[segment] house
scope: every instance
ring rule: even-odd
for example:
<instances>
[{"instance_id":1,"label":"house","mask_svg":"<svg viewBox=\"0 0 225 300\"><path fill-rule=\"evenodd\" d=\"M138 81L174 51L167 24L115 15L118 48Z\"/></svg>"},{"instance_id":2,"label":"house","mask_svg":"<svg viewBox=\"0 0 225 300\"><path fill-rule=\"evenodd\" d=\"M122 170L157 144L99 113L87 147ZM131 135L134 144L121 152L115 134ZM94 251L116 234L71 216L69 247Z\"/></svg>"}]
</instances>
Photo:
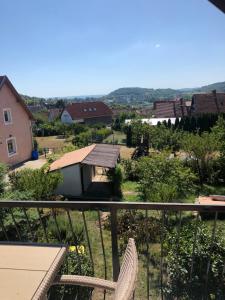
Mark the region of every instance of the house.
<instances>
[{"instance_id":1,"label":"house","mask_svg":"<svg viewBox=\"0 0 225 300\"><path fill-rule=\"evenodd\" d=\"M194 94L192 98L191 106L191 110L190 111L191 115L197 115L209 113L217 114L221 113L225 113L225 93L217 93L215 89L210 93L202 93Z\"/></svg>"},{"instance_id":2,"label":"house","mask_svg":"<svg viewBox=\"0 0 225 300\"><path fill-rule=\"evenodd\" d=\"M68 123L66 124L75 123L95 124L98 123L111 124L112 120L112 112L110 108L103 102L99 101L92 101L94 102L89 102L73 103L66 106L61 115L61 119L62 123Z\"/></svg>"},{"instance_id":3,"label":"house","mask_svg":"<svg viewBox=\"0 0 225 300\"><path fill-rule=\"evenodd\" d=\"M178 98L180 99L171 100L165 101L167 100L161 101L155 101L154 104L153 109L153 113L154 117L159 118L172 118L181 117L189 115L190 108L191 104L191 101L187 101L182 98Z\"/></svg>"},{"instance_id":4,"label":"house","mask_svg":"<svg viewBox=\"0 0 225 300\"><path fill-rule=\"evenodd\" d=\"M94 180L96 173L96 168L99 167L106 169L115 169L120 153L120 147L116 145L93 144L89 146L67 153L57 160L53 162L50 166L50 172L53 172L59 170L63 177L63 182L59 184L56 193L70 197L78 197L83 195L89 190L92 185L96 185L96 180Z\"/></svg>"},{"instance_id":5,"label":"house","mask_svg":"<svg viewBox=\"0 0 225 300\"><path fill-rule=\"evenodd\" d=\"M14 165L30 159L33 146L32 139L32 125L33 117L31 113L25 104L23 100L7 77L8 76L0 76L0 162L10 165Z\"/></svg>"}]
</instances>

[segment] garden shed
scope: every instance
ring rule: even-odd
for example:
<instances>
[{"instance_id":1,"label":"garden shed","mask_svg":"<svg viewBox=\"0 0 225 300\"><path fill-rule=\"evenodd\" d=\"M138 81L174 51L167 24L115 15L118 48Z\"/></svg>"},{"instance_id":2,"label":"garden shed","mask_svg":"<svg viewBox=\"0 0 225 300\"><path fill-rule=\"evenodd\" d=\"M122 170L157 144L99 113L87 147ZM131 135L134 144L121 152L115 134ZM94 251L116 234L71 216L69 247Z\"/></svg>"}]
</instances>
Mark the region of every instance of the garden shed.
<instances>
[{"instance_id":1,"label":"garden shed","mask_svg":"<svg viewBox=\"0 0 225 300\"><path fill-rule=\"evenodd\" d=\"M100 169L104 170L110 169L114 169L116 166L120 156L120 148L118 145L98 144L92 144L92 145L67 153L57 160L52 163L50 167L50 172L60 171L63 177L63 181L59 185L55 193L71 197L77 197L82 196L89 192L93 191L93 195L88 195L95 197L99 196L95 194L95 188L98 184L102 177L98 176L96 171Z\"/></svg>"}]
</instances>

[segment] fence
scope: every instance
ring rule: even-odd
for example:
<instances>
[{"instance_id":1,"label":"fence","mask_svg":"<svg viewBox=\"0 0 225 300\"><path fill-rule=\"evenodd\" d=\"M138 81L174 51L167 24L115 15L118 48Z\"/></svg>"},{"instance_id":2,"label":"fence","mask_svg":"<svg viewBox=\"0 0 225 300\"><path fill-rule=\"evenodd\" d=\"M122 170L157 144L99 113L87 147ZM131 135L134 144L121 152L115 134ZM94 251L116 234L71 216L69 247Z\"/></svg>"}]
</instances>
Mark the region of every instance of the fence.
<instances>
[{"instance_id":1,"label":"fence","mask_svg":"<svg viewBox=\"0 0 225 300\"><path fill-rule=\"evenodd\" d=\"M193 280L192 275L195 267L194 254L198 243L197 234L198 222L210 224L211 235L210 239L212 248L216 235L218 222L223 226L223 221L219 220L222 214L225 213L225 205L209 205L185 204L143 203L139 202L133 203L120 202L66 201L0 201L0 232L2 241L33 242L40 242L49 244L56 243L67 243L72 245L78 259L82 254L81 242L84 246L85 252L89 259L93 275L107 279L117 280L120 268L120 262L124 249L125 239L121 231L121 216L126 214L129 222L129 214L140 213L143 222L138 224L146 224L146 229L154 218L158 221L159 227L157 242L152 241L151 236L145 234L141 244L138 244L139 237L136 237L139 255L139 274L137 284L136 299L167 299L165 291L165 286L168 279L164 245L165 233L165 229L169 220L173 220L173 226L176 230L177 234L177 251L179 251L179 234L184 223L191 222L195 224L193 234L192 255L190 259L190 283ZM207 290L211 260L209 256L205 269L204 285L203 298ZM158 262L156 266L152 261L152 256L154 252ZM213 220L209 221L205 220L203 216L209 216ZM128 235L135 232L137 228L132 230L128 229ZM80 237L81 229L85 237L83 241ZM126 224L127 228L131 227L135 224ZM102 298L106 297L106 293L102 293ZM78 266L81 270L82 265ZM78 265L82 263L78 261Z\"/></svg>"}]
</instances>

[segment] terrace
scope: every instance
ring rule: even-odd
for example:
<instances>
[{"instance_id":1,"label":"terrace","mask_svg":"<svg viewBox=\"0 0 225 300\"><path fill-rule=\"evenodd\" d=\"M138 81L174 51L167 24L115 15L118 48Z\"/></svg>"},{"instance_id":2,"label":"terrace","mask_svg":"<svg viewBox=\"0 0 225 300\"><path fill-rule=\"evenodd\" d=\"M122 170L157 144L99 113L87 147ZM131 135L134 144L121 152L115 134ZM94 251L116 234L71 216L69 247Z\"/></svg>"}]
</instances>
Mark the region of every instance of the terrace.
<instances>
[{"instance_id":1,"label":"terrace","mask_svg":"<svg viewBox=\"0 0 225 300\"><path fill-rule=\"evenodd\" d=\"M210 245L209 250L206 254L206 263L202 267L205 271L199 288L202 300L207 298L212 284L210 280L211 256L218 231L224 223L220 219L225 210L225 205L180 204L108 202L79 201L73 202L53 201L0 201L0 235L1 241L51 244L66 244L73 246L63 269L63 274L73 272L68 261L74 260L76 272L84 274L88 268L93 276L116 281L119 273L121 258L124 252L124 241L127 236L133 236L136 241L139 259L139 268L136 291L133 299L185 299L180 297L181 287L179 282L172 298L167 295L166 288L169 280L168 273L167 251L165 241L169 222L177 233L175 240L175 257L179 258L179 252L183 250L180 243L182 228L185 224L192 223L194 228L191 249L192 254L189 258L188 281L186 285L192 286L196 278L196 271L199 267L196 256L199 241L198 228L203 224L207 224L210 231ZM58 289L50 290L48 299L112 299L112 295L100 290L92 290L85 288L72 289L73 296ZM141 242L138 233L138 228L132 228L135 224L129 224L128 232L122 232L120 219L122 214L126 213L127 218L135 213L142 214L145 226L152 222L153 218L157 220L158 230L144 236ZM210 220L203 217L205 213L212 216ZM81 228L84 233L84 240L81 239ZM89 268L85 263L85 259L89 261ZM223 277L220 282L225 282ZM221 275L224 275L224 267ZM177 272L179 265L177 263ZM154 233L154 237L150 235Z\"/></svg>"}]
</instances>

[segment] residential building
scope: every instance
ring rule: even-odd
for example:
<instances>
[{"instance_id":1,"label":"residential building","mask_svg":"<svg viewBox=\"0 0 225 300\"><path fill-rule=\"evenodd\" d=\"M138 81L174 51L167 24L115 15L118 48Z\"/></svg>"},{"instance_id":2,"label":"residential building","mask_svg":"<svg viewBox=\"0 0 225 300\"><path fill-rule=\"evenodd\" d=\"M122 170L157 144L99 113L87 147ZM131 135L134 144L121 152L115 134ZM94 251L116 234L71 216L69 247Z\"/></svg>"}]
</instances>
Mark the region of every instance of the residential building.
<instances>
[{"instance_id":1,"label":"residential building","mask_svg":"<svg viewBox=\"0 0 225 300\"><path fill-rule=\"evenodd\" d=\"M165 101L167 100L161 101L155 101L154 103L153 110L153 114L155 118L172 118L181 117L189 115L190 108L191 104L191 101L187 101L182 98L178 98L180 99L171 100Z\"/></svg>"},{"instance_id":2,"label":"residential building","mask_svg":"<svg viewBox=\"0 0 225 300\"><path fill-rule=\"evenodd\" d=\"M8 76L0 76L0 162L10 165L14 165L30 159L33 146L32 139L32 123L33 117L31 113L25 104L23 100L7 77Z\"/></svg>"},{"instance_id":3,"label":"residential building","mask_svg":"<svg viewBox=\"0 0 225 300\"><path fill-rule=\"evenodd\" d=\"M99 101L95 101L93 102L73 103L66 106L61 115L61 121L68 124L73 123L77 123L94 124L98 123L111 124L112 120L112 110L103 102Z\"/></svg>"},{"instance_id":4,"label":"residential building","mask_svg":"<svg viewBox=\"0 0 225 300\"><path fill-rule=\"evenodd\" d=\"M190 111L191 115L197 115L209 113L213 113L216 114L221 113L225 113L225 93L217 93L215 89L210 93L204 93L194 94L192 98L191 109Z\"/></svg>"}]
</instances>

